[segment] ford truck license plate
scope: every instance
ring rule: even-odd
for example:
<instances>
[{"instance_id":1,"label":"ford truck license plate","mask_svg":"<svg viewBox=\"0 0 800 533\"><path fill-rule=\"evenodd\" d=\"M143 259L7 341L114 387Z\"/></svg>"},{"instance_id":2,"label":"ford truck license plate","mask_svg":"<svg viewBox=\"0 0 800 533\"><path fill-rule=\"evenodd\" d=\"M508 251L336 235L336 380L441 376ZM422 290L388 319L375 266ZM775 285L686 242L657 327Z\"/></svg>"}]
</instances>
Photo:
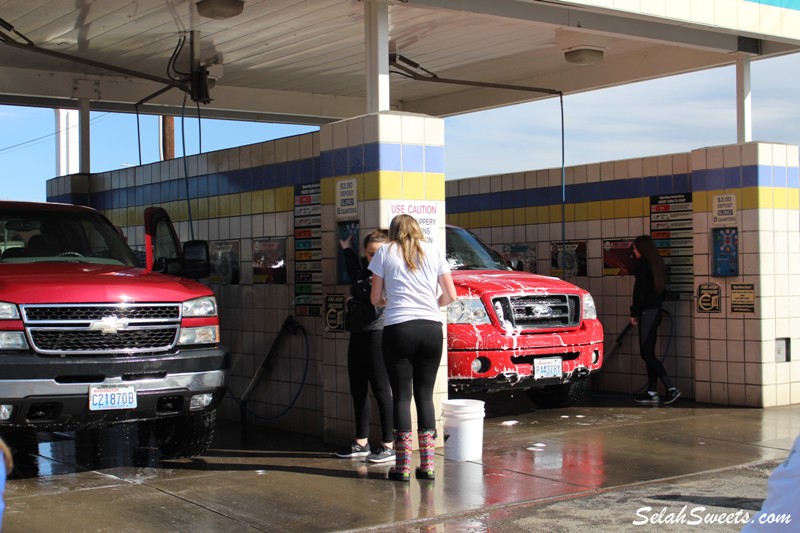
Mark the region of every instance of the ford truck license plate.
<instances>
[{"instance_id":1,"label":"ford truck license plate","mask_svg":"<svg viewBox=\"0 0 800 533\"><path fill-rule=\"evenodd\" d=\"M92 385L89 389L89 405L90 411L116 410L125 409L133 409L137 407L137 398L135 386L131 385Z\"/></svg>"},{"instance_id":2,"label":"ford truck license plate","mask_svg":"<svg viewBox=\"0 0 800 533\"><path fill-rule=\"evenodd\" d=\"M560 357L553 357L549 358L538 358L534 359L534 379L561 378L562 376L562 361Z\"/></svg>"}]
</instances>

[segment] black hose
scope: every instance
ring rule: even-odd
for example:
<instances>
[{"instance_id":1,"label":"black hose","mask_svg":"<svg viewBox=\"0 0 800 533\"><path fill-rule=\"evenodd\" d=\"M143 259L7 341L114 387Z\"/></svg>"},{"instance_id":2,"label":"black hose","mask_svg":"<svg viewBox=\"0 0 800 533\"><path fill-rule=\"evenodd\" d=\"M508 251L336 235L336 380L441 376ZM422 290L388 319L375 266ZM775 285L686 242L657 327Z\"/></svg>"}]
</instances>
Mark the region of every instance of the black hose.
<instances>
[{"instance_id":1,"label":"black hose","mask_svg":"<svg viewBox=\"0 0 800 533\"><path fill-rule=\"evenodd\" d=\"M308 370L310 363L310 350L308 336L307 332L300 323L290 315L285 321L279 333L261 365L261 372L265 371L271 364L273 359L277 356L277 349L285 334L288 333L299 333L303 334L305 359L304 370L299 386L294 396L284 410L277 414L272 416L264 416L257 413L250 409L248 405L249 398L242 397L242 399L237 398L228 387L228 393L233 400L239 405L240 409L242 427L246 426L245 412L261 420L274 420L283 416L289 412L297 402L306 382ZM252 391L249 387L244 395L249 395Z\"/></svg>"},{"instance_id":2,"label":"black hose","mask_svg":"<svg viewBox=\"0 0 800 533\"><path fill-rule=\"evenodd\" d=\"M674 333L674 321L671 313L664 309L661 309L662 314L669 318L669 332L666 338L667 341L660 359L663 363L671 346ZM632 328L632 324L629 322L619 335L615 339L614 344L608 352L604 356L604 362L617 352L626 336ZM644 391L648 386L647 382L644 385L630 393L615 394L611 393L600 393L590 392L591 396L616 399L626 398Z\"/></svg>"}]
</instances>

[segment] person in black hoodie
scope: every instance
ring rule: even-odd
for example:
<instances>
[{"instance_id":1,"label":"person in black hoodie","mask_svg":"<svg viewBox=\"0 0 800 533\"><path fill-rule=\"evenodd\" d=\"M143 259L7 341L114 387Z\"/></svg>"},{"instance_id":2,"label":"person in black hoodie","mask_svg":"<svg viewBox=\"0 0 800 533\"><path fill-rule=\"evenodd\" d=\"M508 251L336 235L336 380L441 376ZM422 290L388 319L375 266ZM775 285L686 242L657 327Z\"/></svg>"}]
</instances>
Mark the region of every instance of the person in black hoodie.
<instances>
[{"instance_id":1,"label":"person in black hoodie","mask_svg":"<svg viewBox=\"0 0 800 533\"><path fill-rule=\"evenodd\" d=\"M659 325L661 321L661 307L666 291L666 276L663 260L653 240L647 234L635 238L633 245L633 253L638 261L634 270L635 277L632 301L630 308L630 324L638 328L640 353L646 365L648 380L647 391L635 396L635 401L644 404L657 404L662 403L657 391L657 383L660 378L666 390L666 396L663 400L663 404L671 404L682 394L674 385L662 363L656 354L656 345Z\"/></svg>"},{"instance_id":2,"label":"person in black hoodie","mask_svg":"<svg viewBox=\"0 0 800 533\"><path fill-rule=\"evenodd\" d=\"M376 229L364 238L364 250L366 257L359 258L352 245L353 236L339 241L344 254L346 268L351 281L351 299L348 303L348 311L345 317L346 326L350 333L348 349L348 375L356 422L356 438L347 446L337 451L335 455L344 458L357 458L366 457L367 462L378 463L394 461L395 457L393 446L393 409L391 389L382 351L383 320L381 314L382 309L377 309L370 303L371 273L367 267L374 254L388 239L388 230ZM379 409L381 429L381 445L372 450L368 442L371 407L367 391L370 385Z\"/></svg>"}]
</instances>

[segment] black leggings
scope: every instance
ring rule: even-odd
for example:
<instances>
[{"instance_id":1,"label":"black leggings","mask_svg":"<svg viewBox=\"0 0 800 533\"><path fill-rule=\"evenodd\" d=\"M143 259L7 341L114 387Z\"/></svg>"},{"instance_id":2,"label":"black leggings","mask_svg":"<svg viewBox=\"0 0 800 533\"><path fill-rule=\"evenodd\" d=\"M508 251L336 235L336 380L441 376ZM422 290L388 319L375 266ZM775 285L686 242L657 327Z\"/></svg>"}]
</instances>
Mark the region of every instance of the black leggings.
<instances>
[{"instance_id":1,"label":"black leggings","mask_svg":"<svg viewBox=\"0 0 800 533\"><path fill-rule=\"evenodd\" d=\"M382 342L382 330L351 333L348 349L348 372L352 399L355 413L356 427L356 438L361 439L368 437L371 411L371 406L368 395L368 391L370 384L379 409L382 442L393 442L392 421L392 397L390 385L381 348Z\"/></svg>"},{"instance_id":2,"label":"black leggings","mask_svg":"<svg viewBox=\"0 0 800 533\"><path fill-rule=\"evenodd\" d=\"M436 418L433 400L433 391L442 355L443 339L442 323L428 320L413 320L383 328L383 351L393 395L394 415L394 429L401 431L412 431L410 405L413 396L417 412L419 429L436 429Z\"/></svg>"},{"instance_id":3,"label":"black leggings","mask_svg":"<svg viewBox=\"0 0 800 533\"><path fill-rule=\"evenodd\" d=\"M660 378L667 391L674 386L668 375L664 366L656 354L656 345L658 333L658 326L660 325L662 314L660 309L645 309L642 313L638 324L639 334L640 354L646 365L648 380L648 391L657 391L657 382Z\"/></svg>"}]
</instances>

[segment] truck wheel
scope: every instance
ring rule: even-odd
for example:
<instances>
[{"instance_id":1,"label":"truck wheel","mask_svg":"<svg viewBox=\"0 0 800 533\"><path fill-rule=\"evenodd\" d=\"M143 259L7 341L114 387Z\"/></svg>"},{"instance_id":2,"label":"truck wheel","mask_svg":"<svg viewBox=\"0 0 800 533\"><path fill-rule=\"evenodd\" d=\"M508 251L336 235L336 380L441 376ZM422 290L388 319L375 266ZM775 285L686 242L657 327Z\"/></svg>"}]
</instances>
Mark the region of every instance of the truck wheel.
<instances>
[{"instance_id":1,"label":"truck wheel","mask_svg":"<svg viewBox=\"0 0 800 533\"><path fill-rule=\"evenodd\" d=\"M210 447L213 438L216 418L216 410L205 413L198 413L175 417L160 419L153 422L153 433L157 447L164 457L171 458L192 457L202 454Z\"/></svg>"},{"instance_id":2,"label":"truck wheel","mask_svg":"<svg viewBox=\"0 0 800 533\"><path fill-rule=\"evenodd\" d=\"M541 388L532 388L525 390L531 401L544 408L553 408L566 407L576 404L584 395L587 388L587 379L583 378L579 378L565 384L548 386Z\"/></svg>"}]
</instances>

